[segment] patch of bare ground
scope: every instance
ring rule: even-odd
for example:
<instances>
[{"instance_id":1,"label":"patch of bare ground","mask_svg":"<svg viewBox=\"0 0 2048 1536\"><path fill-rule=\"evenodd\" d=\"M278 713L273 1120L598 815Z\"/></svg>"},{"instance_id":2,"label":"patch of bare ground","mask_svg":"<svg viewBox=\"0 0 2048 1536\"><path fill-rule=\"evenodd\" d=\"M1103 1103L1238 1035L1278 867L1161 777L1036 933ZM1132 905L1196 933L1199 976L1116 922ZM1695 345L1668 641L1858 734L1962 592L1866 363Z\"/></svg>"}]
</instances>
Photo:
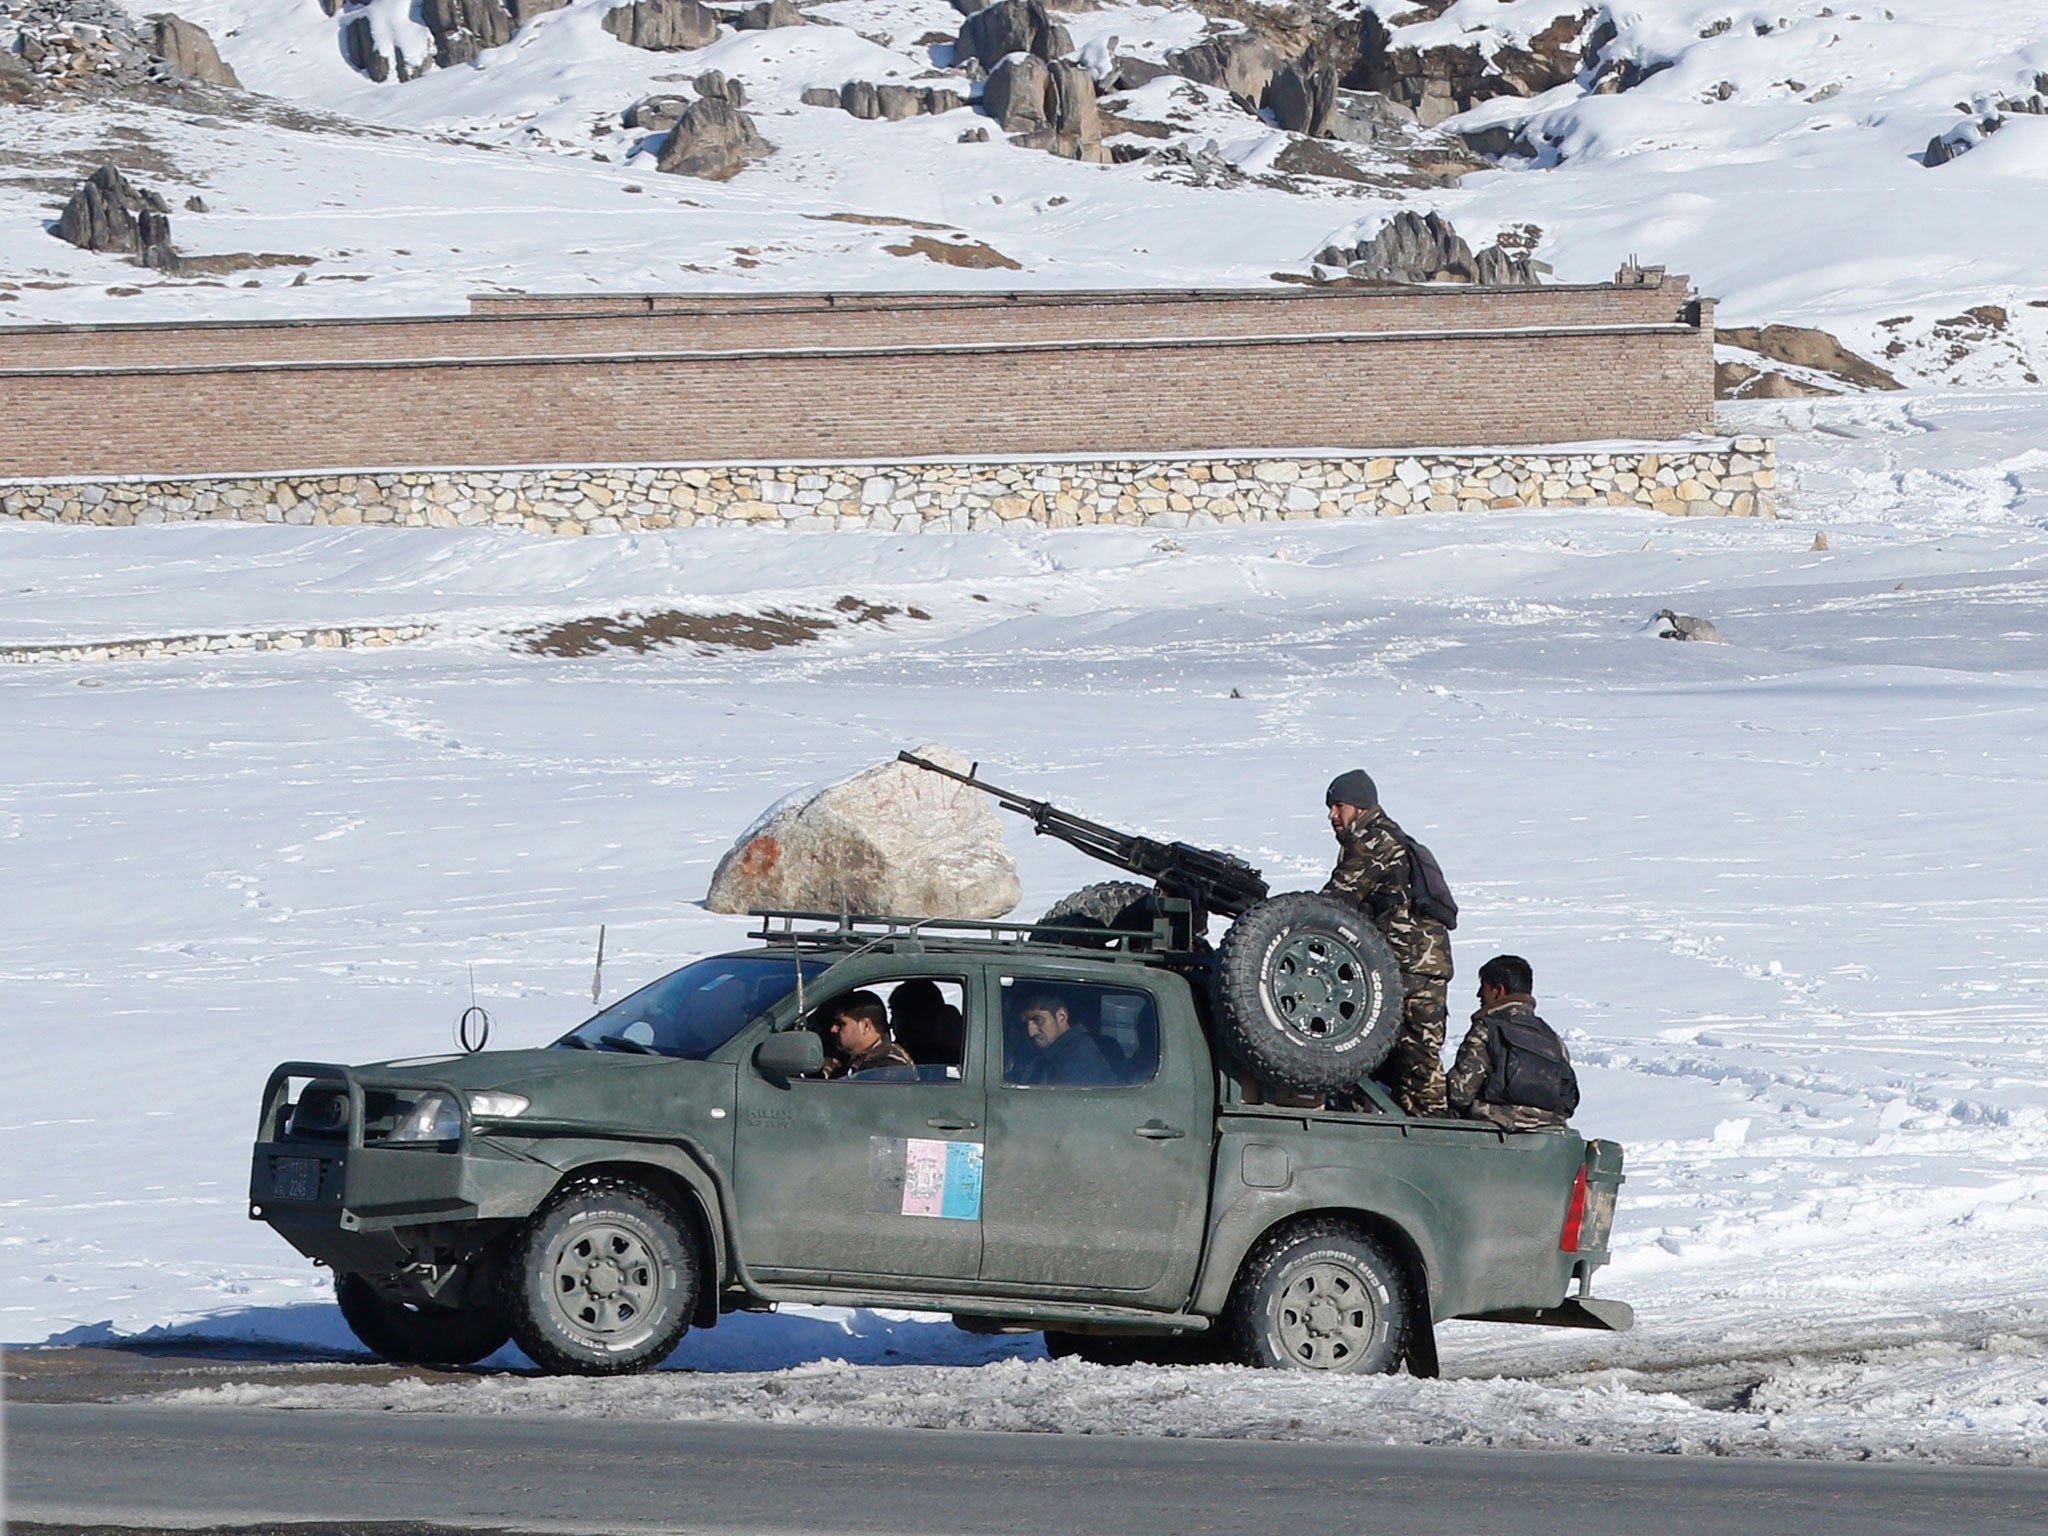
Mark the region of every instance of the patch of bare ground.
<instances>
[{"instance_id":1,"label":"patch of bare ground","mask_svg":"<svg viewBox=\"0 0 2048 1536\"><path fill-rule=\"evenodd\" d=\"M805 644L844 624L877 624L898 616L923 621L931 616L921 609L872 603L848 594L840 598L827 614L773 609L758 613L701 614L670 610L591 616L518 632L513 637L523 653L578 659L620 650L640 654L675 645L762 652Z\"/></svg>"},{"instance_id":2,"label":"patch of bare ground","mask_svg":"<svg viewBox=\"0 0 2048 1536\"><path fill-rule=\"evenodd\" d=\"M982 242L961 240L956 243L946 243L922 235L913 237L906 244L883 247L889 254L905 257L920 255L943 265L961 268L1023 270L1021 264Z\"/></svg>"},{"instance_id":3,"label":"patch of bare ground","mask_svg":"<svg viewBox=\"0 0 2048 1536\"><path fill-rule=\"evenodd\" d=\"M243 271L281 267L306 267L316 264L317 258L309 256L277 253L231 253L199 256L180 256L181 266L185 272L207 275L227 275Z\"/></svg>"},{"instance_id":4,"label":"patch of bare ground","mask_svg":"<svg viewBox=\"0 0 2048 1536\"><path fill-rule=\"evenodd\" d=\"M846 223L874 227L899 228L950 233L957 233L953 226L893 216L861 214L850 212L836 212L828 214L806 214L802 216L813 221Z\"/></svg>"}]
</instances>

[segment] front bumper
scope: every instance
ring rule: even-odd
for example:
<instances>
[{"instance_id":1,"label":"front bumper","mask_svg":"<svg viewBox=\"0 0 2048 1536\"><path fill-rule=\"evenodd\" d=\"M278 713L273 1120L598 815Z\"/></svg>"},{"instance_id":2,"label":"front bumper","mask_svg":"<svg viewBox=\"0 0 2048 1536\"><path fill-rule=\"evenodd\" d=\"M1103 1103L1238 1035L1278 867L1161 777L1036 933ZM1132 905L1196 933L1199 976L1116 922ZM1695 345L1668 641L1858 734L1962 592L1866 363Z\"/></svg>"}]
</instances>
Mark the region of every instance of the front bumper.
<instances>
[{"instance_id":1,"label":"front bumper","mask_svg":"<svg viewBox=\"0 0 2048 1536\"><path fill-rule=\"evenodd\" d=\"M364 1145L363 1091L393 1085L420 1092L418 1083L385 1084L338 1065L294 1062L279 1067L270 1080L252 1158L248 1215L269 1224L307 1256L341 1270L376 1273L404 1267L426 1246L447 1247L449 1233L467 1232L459 1247L480 1246L499 1225L523 1219L545 1199L557 1177L556 1170L474 1131L466 1094L446 1087L463 1107L463 1136L452 1144ZM290 1082L295 1079L347 1091L351 1108L345 1133L325 1138L286 1135Z\"/></svg>"}]
</instances>

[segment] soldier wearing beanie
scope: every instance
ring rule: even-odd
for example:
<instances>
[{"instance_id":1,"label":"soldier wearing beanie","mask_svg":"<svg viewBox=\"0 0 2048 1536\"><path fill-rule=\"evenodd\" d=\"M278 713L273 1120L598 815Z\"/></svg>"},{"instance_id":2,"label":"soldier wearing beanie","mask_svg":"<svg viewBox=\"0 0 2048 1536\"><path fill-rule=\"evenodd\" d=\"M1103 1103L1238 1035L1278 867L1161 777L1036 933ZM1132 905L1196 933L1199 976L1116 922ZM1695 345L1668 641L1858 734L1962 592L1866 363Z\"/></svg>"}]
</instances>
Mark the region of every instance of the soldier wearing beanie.
<instances>
[{"instance_id":1,"label":"soldier wearing beanie","mask_svg":"<svg viewBox=\"0 0 2048 1536\"><path fill-rule=\"evenodd\" d=\"M1382 1073L1402 1109L1410 1115L1443 1117L1450 1114L1442 1061L1452 964L1448 923L1418 909L1409 839L1380 806L1375 783L1362 769L1339 774L1326 791L1329 820L1342 852L1323 892L1359 906L1382 931L1399 965L1406 998L1402 1028Z\"/></svg>"}]
</instances>

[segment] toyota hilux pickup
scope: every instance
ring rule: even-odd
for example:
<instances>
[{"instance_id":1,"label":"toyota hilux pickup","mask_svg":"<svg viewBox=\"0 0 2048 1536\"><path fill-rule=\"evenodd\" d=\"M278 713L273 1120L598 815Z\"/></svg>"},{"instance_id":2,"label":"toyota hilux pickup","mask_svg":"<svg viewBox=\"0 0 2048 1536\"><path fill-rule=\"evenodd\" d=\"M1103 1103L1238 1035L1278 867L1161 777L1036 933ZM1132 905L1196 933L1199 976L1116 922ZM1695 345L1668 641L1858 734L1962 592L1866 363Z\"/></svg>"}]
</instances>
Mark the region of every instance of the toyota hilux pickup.
<instances>
[{"instance_id":1,"label":"toyota hilux pickup","mask_svg":"<svg viewBox=\"0 0 2048 1536\"><path fill-rule=\"evenodd\" d=\"M393 1361L467 1365L513 1341L544 1371L605 1375L649 1368L723 1313L807 1302L937 1312L974 1331L1044 1331L1051 1350L1108 1362L1208 1360L1334 1372L1435 1371L1434 1323L1451 1317L1615 1330L1631 1325L1627 1305L1590 1294L1593 1274L1606 1261L1623 1151L1565 1128L1510 1133L1486 1122L1407 1117L1368 1077L1347 1094L1301 1098L1267 1091L1230 1054L1203 956L1173 945L1072 929L765 913L753 947L692 962L614 1003L548 1046L354 1066L288 1061L269 1076L254 1151L249 1212L332 1273L345 1318L369 1350ZM857 1005L882 1008L904 1061L827 1075L826 1025ZM1295 954L1290 1009L1325 1004L1347 984L1338 937Z\"/></svg>"}]
</instances>

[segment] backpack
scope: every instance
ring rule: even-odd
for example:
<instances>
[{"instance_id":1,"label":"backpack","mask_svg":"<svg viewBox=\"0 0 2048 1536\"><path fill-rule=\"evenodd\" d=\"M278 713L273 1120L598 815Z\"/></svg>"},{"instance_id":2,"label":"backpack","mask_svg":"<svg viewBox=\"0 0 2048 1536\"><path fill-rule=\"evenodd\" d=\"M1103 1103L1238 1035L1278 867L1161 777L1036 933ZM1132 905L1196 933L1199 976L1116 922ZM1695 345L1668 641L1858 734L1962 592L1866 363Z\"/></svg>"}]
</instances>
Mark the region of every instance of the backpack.
<instances>
[{"instance_id":1,"label":"backpack","mask_svg":"<svg viewBox=\"0 0 2048 1536\"><path fill-rule=\"evenodd\" d=\"M1577 1109L1580 1096L1576 1075L1555 1032L1540 1017L1491 1017L1488 1044L1488 1069L1482 1097L1486 1103L1521 1106L1569 1116Z\"/></svg>"},{"instance_id":2,"label":"backpack","mask_svg":"<svg viewBox=\"0 0 2048 1536\"><path fill-rule=\"evenodd\" d=\"M1397 834L1409 854L1409 902L1415 911L1442 924L1448 930L1456 930L1458 907L1439 864L1432 852L1418 840L1397 828Z\"/></svg>"}]
</instances>

